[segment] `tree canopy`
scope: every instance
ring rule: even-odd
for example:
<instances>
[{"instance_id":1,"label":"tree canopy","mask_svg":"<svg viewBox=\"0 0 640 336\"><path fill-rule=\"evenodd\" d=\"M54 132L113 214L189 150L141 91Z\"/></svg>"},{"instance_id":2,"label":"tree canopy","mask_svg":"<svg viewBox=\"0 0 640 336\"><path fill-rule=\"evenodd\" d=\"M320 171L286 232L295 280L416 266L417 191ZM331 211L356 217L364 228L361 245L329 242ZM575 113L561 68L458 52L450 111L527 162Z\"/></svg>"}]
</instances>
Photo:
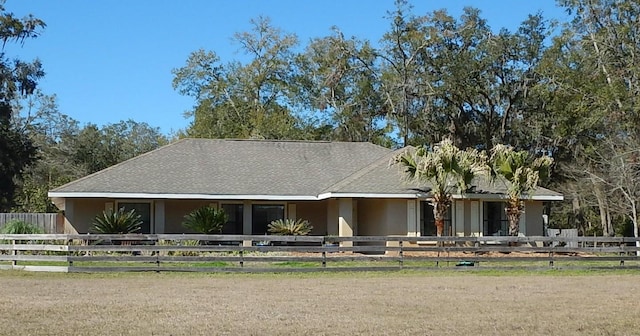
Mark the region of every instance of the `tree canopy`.
<instances>
[{"instance_id":1,"label":"tree canopy","mask_svg":"<svg viewBox=\"0 0 640 336\"><path fill-rule=\"evenodd\" d=\"M397 0L385 16L389 26L376 41L346 35L336 26L326 35L301 42L294 32L286 32L265 16L252 20L248 30L236 33L232 38L239 51L237 59L221 59L216 50L194 50L183 65L173 69L173 85L178 93L193 97L194 107L185 114L192 123L178 135L192 137L366 141L394 148L411 145L429 148L447 138L457 147L496 153L502 144L526 157L553 157L550 179L542 183L564 193L568 201L554 205L551 226L579 228L583 234L637 234L640 187L638 180L638 149L640 145L640 58L640 4L632 0L558 0L557 5L569 12L570 22L552 22L539 13L532 13L512 30L491 26L478 9L466 7L457 18L443 10L418 14L407 0ZM0 56L0 210L53 211L45 193L49 189L166 144L171 138L145 122L129 120L106 125L82 124L58 110L55 95L39 92L37 84L45 73L39 61L14 60L4 52L4 44L23 43L40 36L46 24L33 16L18 18L0 6L0 36L3 46Z\"/></svg>"}]
</instances>

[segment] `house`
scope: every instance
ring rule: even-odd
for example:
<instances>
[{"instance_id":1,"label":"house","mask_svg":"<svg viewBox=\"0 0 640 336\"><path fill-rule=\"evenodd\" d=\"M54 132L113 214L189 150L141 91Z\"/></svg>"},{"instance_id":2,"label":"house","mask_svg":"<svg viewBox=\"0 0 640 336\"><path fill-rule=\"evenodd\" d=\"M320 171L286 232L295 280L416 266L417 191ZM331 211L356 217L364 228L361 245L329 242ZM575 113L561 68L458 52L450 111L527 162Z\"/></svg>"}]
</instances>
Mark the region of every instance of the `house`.
<instances>
[{"instance_id":1,"label":"house","mask_svg":"<svg viewBox=\"0 0 640 336\"><path fill-rule=\"evenodd\" d=\"M208 205L224 209L230 218L222 233L235 234L265 234L270 221L283 218L303 218L312 222L314 235L406 235L410 236L435 235L435 225L427 191L420 191L405 183L397 167L389 167L389 161L403 149L395 151L369 143L246 140L183 139L49 191L52 202L65 213L65 233L85 233L90 231L93 218L104 210L117 208L134 209L143 217L142 233L183 233L182 218L194 209ZM478 183L471 194L456 195L446 221L445 235L505 235L507 224L504 211L504 190ZM539 188L525 203L525 212L521 219L520 230L527 235L543 235L543 202L561 200L562 194L543 188Z\"/></svg>"}]
</instances>

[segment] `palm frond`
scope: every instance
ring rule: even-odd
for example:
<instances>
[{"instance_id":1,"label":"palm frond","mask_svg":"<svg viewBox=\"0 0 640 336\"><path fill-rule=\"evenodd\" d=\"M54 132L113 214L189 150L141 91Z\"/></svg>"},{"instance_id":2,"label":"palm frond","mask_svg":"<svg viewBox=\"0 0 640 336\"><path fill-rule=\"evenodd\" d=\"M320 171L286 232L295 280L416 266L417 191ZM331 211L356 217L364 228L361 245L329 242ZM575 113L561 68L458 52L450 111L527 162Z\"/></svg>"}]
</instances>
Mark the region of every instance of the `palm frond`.
<instances>
[{"instance_id":1,"label":"palm frond","mask_svg":"<svg viewBox=\"0 0 640 336\"><path fill-rule=\"evenodd\" d=\"M186 228L198 233L205 234L211 234L220 233L228 219L228 217L223 209L216 209L210 206L206 206L197 209L186 215L182 224Z\"/></svg>"},{"instance_id":2,"label":"palm frond","mask_svg":"<svg viewBox=\"0 0 640 336\"><path fill-rule=\"evenodd\" d=\"M135 233L139 231L143 223L140 215L136 214L135 209L125 213L125 208L121 208L116 211L111 210L102 212L94 218L93 232L104 234L124 234Z\"/></svg>"},{"instance_id":3,"label":"palm frond","mask_svg":"<svg viewBox=\"0 0 640 336\"><path fill-rule=\"evenodd\" d=\"M307 220L299 219L295 220L291 219L280 219L271 222L268 226L268 232L275 235L308 235L312 231L313 227Z\"/></svg>"}]
</instances>

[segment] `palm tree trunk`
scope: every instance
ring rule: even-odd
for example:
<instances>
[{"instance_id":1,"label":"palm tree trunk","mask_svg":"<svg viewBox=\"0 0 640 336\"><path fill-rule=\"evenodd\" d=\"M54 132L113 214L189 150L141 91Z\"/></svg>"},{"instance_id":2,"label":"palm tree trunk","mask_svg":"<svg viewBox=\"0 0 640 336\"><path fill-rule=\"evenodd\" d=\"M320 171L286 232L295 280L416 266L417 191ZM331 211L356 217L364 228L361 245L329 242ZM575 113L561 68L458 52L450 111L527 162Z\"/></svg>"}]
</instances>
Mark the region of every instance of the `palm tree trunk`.
<instances>
[{"instance_id":1,"label":"palm tree trunk","mask_svg":"<svg viewBox=\"0 0 640 336\"><path fill-rule=\"evenodd\" d=\"M446 215L448 206L445 202L434 202L433 209L434 213L434 217L436 229L436 233L438 237L442 236L444 232L444 228L445 220Z\"/></svg>"},{"instance_id":2,"label":"palm tree trunk","mask_svg":"<svg viewBox=\"0 0 640 336\"><path fill-rule=\"evenodd\" d=\"M506 214L509 224L509 228L508 232L509 236L518 236L519 232L519 226L520 216L522 212L521 209L522 205L519 199L517 200L509 200L505 209Z\"/></svg>"}]
</instances>

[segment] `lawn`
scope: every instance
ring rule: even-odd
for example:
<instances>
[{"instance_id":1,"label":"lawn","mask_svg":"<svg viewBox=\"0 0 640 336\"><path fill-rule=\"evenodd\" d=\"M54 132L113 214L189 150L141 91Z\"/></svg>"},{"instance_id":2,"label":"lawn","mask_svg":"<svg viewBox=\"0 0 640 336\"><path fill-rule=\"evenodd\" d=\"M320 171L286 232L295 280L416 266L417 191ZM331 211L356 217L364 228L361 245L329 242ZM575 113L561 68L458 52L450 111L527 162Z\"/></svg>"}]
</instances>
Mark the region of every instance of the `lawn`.
<instances>
[{"instance_id":1,"label":"lawn","mask_svg":"<svg viewBox=\"0 0 640 336\"><path fill-rule=\"evenodd\" d=\"M640 317L637 306L640 301L640 271L578 272L557 271L535 272L484 271L402 272L286 274L215 274L150 273L106 274L54 274L2 271L0 275L0 335L7 335L283 335L433 335L456 334L495 335L636 335L640 333Z\"/></svg>"}]
</instances>

